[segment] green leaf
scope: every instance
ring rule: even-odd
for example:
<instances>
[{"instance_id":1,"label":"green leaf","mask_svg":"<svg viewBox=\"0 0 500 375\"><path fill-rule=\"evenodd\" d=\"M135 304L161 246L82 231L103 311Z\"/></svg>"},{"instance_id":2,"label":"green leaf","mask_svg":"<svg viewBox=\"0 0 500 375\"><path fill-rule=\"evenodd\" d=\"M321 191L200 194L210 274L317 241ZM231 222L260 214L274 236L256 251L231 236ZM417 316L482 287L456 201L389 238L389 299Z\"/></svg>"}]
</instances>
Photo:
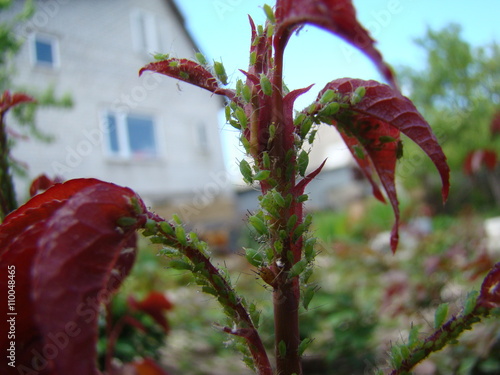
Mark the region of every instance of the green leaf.
<instances>
[{"instance_id":1,"label":"green leaf","mask_svg":"<svg viewBox=\"0 0 500 375\"><path fill-rule=\"evenodd\" d=\"M178 259L173 259L175 260L171 260L168 264L169 267L178 270L192 270L192 266L188 262Z\"/></svg>"}]
</instances>

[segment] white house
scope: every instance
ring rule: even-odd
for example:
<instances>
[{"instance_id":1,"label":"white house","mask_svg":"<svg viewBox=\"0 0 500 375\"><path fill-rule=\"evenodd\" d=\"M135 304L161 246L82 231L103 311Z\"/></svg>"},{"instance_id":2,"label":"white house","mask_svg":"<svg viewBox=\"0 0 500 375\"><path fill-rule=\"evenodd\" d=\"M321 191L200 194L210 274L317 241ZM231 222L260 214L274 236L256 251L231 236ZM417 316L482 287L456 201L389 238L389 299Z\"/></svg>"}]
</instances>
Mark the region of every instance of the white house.
<instances>
[{"instance_id":1,"label":"white house","mask_svg":"<svg viewBox=\"0 0 500 375\"><path fill-rule=\"evenodd\" d=\"M173 206L189 219L214 218L206 214L207 208L216 206L214 220L227 218L232 199L229 177L225 171L218 125L218 114L223 104L221 99L204 90L155 74L138 75L139 68L153 60L152 53L168 53L173 56L192 58L198 49L184 26L184 19L172 0L49 0L35 2L37 10L32 19L16 31L26 41L13 62L17 73L14 81L17 88L24 87L41 92L52 86L57 96L70 93L74 103L73 109L43 109L38 112L37 126L54 137L54 141L48 144L33 140L17 143L13 157L28 164L29 179L16 179L19 197L26 198L28 181L42 173L52 176L58 175L66 179L85 177L93 177L131 187L159 212L171 211ZM0 18L5 20L21 9L25 1L14 1L14 6L6 12L0 13Z\"/></svg>"}]
</instances>

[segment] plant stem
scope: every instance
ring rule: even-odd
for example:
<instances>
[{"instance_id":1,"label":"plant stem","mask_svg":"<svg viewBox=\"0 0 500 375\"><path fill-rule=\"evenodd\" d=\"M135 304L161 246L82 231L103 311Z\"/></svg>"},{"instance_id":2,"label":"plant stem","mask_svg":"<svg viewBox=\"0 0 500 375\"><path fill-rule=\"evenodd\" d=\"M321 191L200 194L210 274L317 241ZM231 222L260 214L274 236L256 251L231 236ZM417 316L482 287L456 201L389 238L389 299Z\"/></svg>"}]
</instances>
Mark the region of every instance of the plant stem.
<instances>
[{"instance_id":1,"label":"plant stem","mask_svg":"<svg viewBox=\"0 0 500 375\"><path fill-rule=\"evenodd\" d=\"M299 312L299 297L298 299L299 285L296 277L292 280L285 280L285 283L280 282L273 294L275 329L275 340L276 356L277 374L281 375L302 374L300 359L298 352L298 347L300 343L298 310ZM280 344L282 341L285 345L286 350L285 353L280 353Z\"/></svg>"}]
</instances>

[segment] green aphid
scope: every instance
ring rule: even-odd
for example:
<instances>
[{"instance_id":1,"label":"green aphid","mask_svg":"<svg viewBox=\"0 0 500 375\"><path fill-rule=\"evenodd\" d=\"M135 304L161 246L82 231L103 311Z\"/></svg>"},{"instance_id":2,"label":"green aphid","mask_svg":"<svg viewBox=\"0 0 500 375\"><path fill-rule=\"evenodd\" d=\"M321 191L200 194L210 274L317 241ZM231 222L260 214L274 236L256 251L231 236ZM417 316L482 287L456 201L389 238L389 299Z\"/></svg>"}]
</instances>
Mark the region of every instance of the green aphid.
<instances>
[{"instance_id":1,"label":"green aphid","mask_svg":"<svg viewBox=\"0 0 500 375\"><path fill-rule=\"evenodd\" d=\"M180 225L182 224L182 220L180 218L178 214L174 213L172 216L172 218L176 224Z\"/></svg>"},{"instance_id":2,"label":"green aphid","mask_svg":"<svg viewBox=\"0 0 500 375\"><path fill-rule=\"evenodd\" d=\"M316 129L312 131L311 131L308 138L308 142L309 144L313 144L315 137L317 133L317 129Z\"/></svg>"},{"instance_id":3,"label":"green aphid","mask_svg":"<svg viewBox=\"0 0 500 375\"><path fill-rule=\"evenodd\" d=\"M330 102L335 98L336 94L334 90L330 89L327 89L322 96L319 101L322 104L326 104Z\"/></svg>"},{"instance_id":4,"label":"green aphid","mask_svg":"<svg viewBox=\"0 0 500 375\"><path fill-rule=\"evenodd\" d=\"M353 149L354 153L357 158L363 160L365 159L365 153L361 146L355 145L354 144Z\"/></svg>"},{"instance_id":5,"label":"green aphid","mask_svg":"<svg viewBox=\"0 0 500 375\"><path fill-rule=\"evenodd\" d=\"M264 264L264 259L261 252L252 248L245 248L245 255L248 262L252 265L256 267L260 267Z\"/></svg>"},{"instance_id":6,"label":"green aphid","mask_svg":"<svg viewBox=\"0 0 500 375\"><path fill-rule=\"evenodd\" d=\"M169 54L165 54L157 53L153 55L153 58L157 61L161 61L169 59Z\"/></svg>"},{"instance_id":7,"label":"green aphid","mask_svg":"<svg viewBox=\"0 0 500 375\"><path fill-rule=\"evenodd\" d=\"M361 87L356 88L350 99L350 103L354 106L360 103L366 93L366 88L361 86Z\"/></svg>"},{"instance_id":8,"label":"green aphid","mask_svg":"<svg viewBox=\"0 0 500 375\"><path fill-rule=\"evenodd\" d=\"M260 76L260 84L262 91L265 95L270 96L272 95L272 85L268 77L263 73L261 73Z\"/></svg>"},{"instance_id":9,"label":"green aphid","mask_svg":"<svg viewBox=\"0 0 500 375\"><path fill-rule=\"evenodd\" d=\"M306 194L304 194L299 196L298 196L296 200L298 203L302 203L307 201L309 198L310 197Z\"/></svg>"},{"instance_id":10,"label":"green aphid","mask_svg":"<svg viewBox=\"0 0 500 375\"><path fill-rule=\"evenodd\" d=\"M188 80L190 76L188 75L190 74L184 71L180 71L179 74L180 78L185 79L183 80Z\"/></svg>"},{"instance_id":11,"label":"green aphid","mask_svg":"<svg viewBox=\"0 0 500 375\"><path fill-rule=\"evenodd\" d=\"M286 355L286 344L283 340L279 342L278 347L279 356L282 358L284 358Z\"/></svg>"},{"instance_id":12,"label":"green aphid","mask_svg":"<svg viewBox=\"0 0 500 375\"><path fill-rule=\"evenodd\" d=\"M437 329L442 326L446 319L448 314L449 305L446 303L442 303L444 304L439 305L435 312L434 328Z\"/></svg>"},{"instance_id":13,"label":"green aphid","mask_svg":"<svg viewBox=\"0 0 500 375\"><path fill-rule=\"evenodd\" d=\"M396 141L397 140L393 137L389 136L381 136L378 138L381 143L388 143Z\"/></svg>"},{"instance_id":14,"label":"green aphid","mask_svg":"<svg viewBox=\"0 0 500 375\"><path fill-rule=\"evenodd\" d=\"M246 115L244 110L240 107L238 107L234 114L240 124L240 125L242 129L246 129L247 127L248 119Z\"/></svg>"},{"instance_id":15,"label":"green aphid","mask_svg":"<svg viewBox=\"0 0 500 375\"><path fill-rule=\"evenodd\" d=\"M473 312L476 306L477 302L477 298L479 294L479 292L477 291L473 291L468 294L466 299L465 301L464 308L462 314L464 316L468 315Z\"/></svg>"},{"instance_id":16,"label":"green aphid","mask_svg":"<svg viewBox=\"0 0 500 375\"><path fill-rule=\"evenodd\" d=\"M191 270L192 268L192 267L188 262L178 259L173 259L175 260L171 260L168 264L169 267L178 270Z\"/></svg>"},{"instance_id":17,"label":"green aphid","mask_svg":"<svg viewBox=\"0 0 500 375\"><path fill-rule=\"evenodd\" d=\"M286 206L286 201L285 199L279 192L275 191L273 193L273 198L277 205L281 208L287 207Z\"/></svg>"},{"instance_id":18,"label":"green aphid","mask_svg":"<svg viewBox=\"0 0 500 375\"><path fill-rule=\"evenodd\" d=\"M403 156L403 142L400 140L399 140L396 147L396 157L398 160L402 158Z\"/></svg>"},{"instance_id":19,"label":"green aphid","mask_svg":"<svg viewBox=\"0 0 500 375\"><path fill-rule=\"evenodd\" d=\"M175 233L176 237L180 244L187 246L187 241L185 232L184 228L180 225L175 227Z\"/></svg>"},{"instance_id":20,"label":"green aphid","mask_svg":"<svg viewBox=\"0 0 500 375\"><path fill-rule=\"evenodd\" d=\"M257 181L263 181L268 179L270 175L271 171L269 170L259 170L253 177L253 179Z\"/></svg>"},{"instance_id":21,"label":"green aphid","mask_svg":"<svg viewBox=\"0 0 500 375\"><path fill-rule=\"evenodd\" d=\"M253 176L252 169L248 162L246 160L242 160L239 165L240 171L246 182L251 183L253 182Z\"/></svg>"},{"instance_id":22,"label":"green aphid","mask_svg":"<svg viewBox=\"0 0 500 375\"><path fill-rule=\"evenodd\" d=\"M267 18L271 24L274 24L276 21L273 9L272 8L272 7L267 4L264 4L263 9L265 13Z\"/></svg>"},{"instance_id":23,"label":"green aphid","mask_svg":"<svg viewBox=\"0 0 500 375\"><path fill-rule=\"evenodd\" d=\"M246 103L250 103L251 101L251 96L252 96L250 87L248 85L244 85L242 89L242 90L241 94L243 98Z\"/></svg>"},{"instance_id":24,"label":"green aphid","mask_svg":"<svg viewBox=\"0 0 500 375\"><path fill-rule=\"evenodd\" d=\"M265 223L262 219L257 216L250 216L248 220L249 222L253 227L259 235L267 235L268 233L268 229Z\"/></svg>"},{"instance_id":25,"label":"green aphid","mask_svg":"<svg viewBox=\"0 0 500 375\"><path fill-rule=\"evenodd\" d=\"M308 153L304 150L302 150L298 157L297 162L297 166L299 175L303 177L305 176L306 170L308 166L309 162L309 157Z\"/></svg>"},{"instance_id":26,"label":"green aphid","mask_svg":"<svg viewBox=\"0 0 500 375\"><path fill-rule=\"evenodd\" d=\"M224 66L221 62L215 61L214 64L214 70L217 77L222 83L222 84L227 85L228 83L228 77L225 70Z\"/></svg>"},{"instance_id":27,"label":"green aphid","mask_svg":"<svg viewBox=\"0 0 500 375\"><path fill-rule=\"evenodd\" d=\"M229 122L230 121L232 117L231 114L231 110L230 106L225 106L225 116L226 122Z\"/></svg>"},{"instance_id":28,"label":"green aphid","mask_svg":"<svg viewBox=\"0 0 500 375\"><path fill-rule=\"evenodd\" d=\"M309 305L313 298L315 293L315 288L313 287L308 287L305 291L303 295L303 299L302 304L303 302L303 307L307 310Z\"/></svg>"},{"instance_id":29,"label":"green aphid","mask_svg":"<svg viewBox=\"0 0 500 375\"><path fill-rule=\"evenodd\" d=\"M250 53L250 65L255 65L257 59L257 55L255 51Z\"/></svg>"},{"instance_id":30,"label":"green aphid","mask_svg":"<svg viewBox=\"0 0 500 375\"><path fill-rule=\"evenodd\" d=\"M307 266L307 262L306 259L302 259L300 260L292 266L289 272L289 278L292 278L297 276L301 274L305 270Z\"/></svg>"},{"instance_id":31,"label":"green aphid","mask_svg":"<svg viewBox=\"0 0 500 375\"><path fill-rule=\"evenodd\" d=\"M288 231L292 231L294 228L296 224L298 219L297 215L293 214L294 215L291 215L287 222L286 226Z\"/></svg>"},{"instance_id":32,"label":"green aphid","mask_svg":"<svg viewBox=\"0 0 500 375\"><path fill-rule=\"evenodd\" d=\"M310 117L306 117L302 123L300 129L300 135L301 139L305 139L307 135L312 127L313 123L313 121Z\"/></svg>"},{"instance_id":33,"label":"green aphid","mask_svg":"<svg viewBox=\"0 0 500 375\"><path fill-rule=\"evenodd\" d=\"M298 348L298 352L299 356L302 356L305 351L310 344L311 344L313 340L309 338L304 338L300 343Z\"/></svg>"},{"instance_id":34,"label":"green aphid","mask_svg":"<svg viewBox=\"0 0 500 375\"><path fill-rule=\"evenodd\" d=\"M201 52L197 52L196 54L195 52L195 57L198 62L202 65L207 65L207 61L205 57Z\"/></svg>"},{"instance_id":35,"label":"green aphid","mask_svg":"<svg viewBox=\"0 0 500 375\"><path fill-rule=\"evenodd\" d=\"M340 104L336 102L332 102L323 107L319 112L319 115L322 116L331 116L337 113L338 112L340 108Z\"/></svg>"},{"instance_id":36,"label":"green aphid","mask_svg":"<svg viewBox=\"0 0 500 375\"><path fill-rule=\"evenodd\" d=\"M262 163L265 169L270 169L271 167L270 157L268 153L269 152L263 152L262 157Z\"/></svg>"},{"instance_id":37,"label":"green aphid","mask_svg":"<svg viewBox=\"0 0 500 375\"><path fill-rule=\"evenodd\" d=\"M122 217L117 220L117 222L118 226L123 227L128 227L136 224L137 223L137 219L133 217Z\"/></svg>"},{"instance_id":38,"label":"green aphid","mask_svg":"<svg viewBox=\"0 0 500 375\"><path fill-rule=\"evenodd\" d=\"M169 66L172 67L177 67L179 65L179 61L175 60L173 60L169 62Z\"/></svg>"},{"instance_id":39,"label":"green aphid","mask_svg":"<svg viewBox=\"0 0 500 375\"><path fill-rule=\"evenodd\" d=\"M172 235L174 234L174 230L172 226L172 225L167 222L161 222L160 224L160 228L164 233L168 235Z\"/></svg>"}]
</instances>

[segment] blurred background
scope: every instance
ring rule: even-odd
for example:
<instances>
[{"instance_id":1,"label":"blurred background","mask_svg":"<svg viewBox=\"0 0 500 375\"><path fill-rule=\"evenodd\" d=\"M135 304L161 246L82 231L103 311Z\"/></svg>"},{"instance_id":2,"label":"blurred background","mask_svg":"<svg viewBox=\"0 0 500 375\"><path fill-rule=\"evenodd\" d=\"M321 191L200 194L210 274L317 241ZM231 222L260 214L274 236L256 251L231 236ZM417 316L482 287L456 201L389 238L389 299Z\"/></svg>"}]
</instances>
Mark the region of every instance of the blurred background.
<instances>
[{"instance_id":1,"label":"blurred background","mask_svg":"<svg viewBox=\"0 0 500 375\"><path fill-rule=\"evenodd\" d=\"M190 58L199 50L211 61L223 61L232 86L247 67L250 32L248 13L259 25L266 21L261 2L253 0L88 0L44 0L29 2L19 0L2 2L0 16L0 90L24 91L37 98L37 104L18 107L7 119L11 156L19 204L28 199L30 182L41 174L64 180L79 177L94 177L134 188L156 212L167 218L176 213L209 244L218 262L232 270L237 288L262 308L261 331L266 344L272 346L272 308L269 294L241 255L242 247L255 245L255 237L245 223L246 215L257 208L259 191L242 183L237 164L244 156L233 128L224 122L222 99L202 90L162 76L137 72L158 53ZM303 336L315 338L304 356L304 374L363 374L385 365L382 361L392 342L404 341L411 326L420 324L422 333L432 331L433 310L444 301L457 308L500 256L500 57L498 17L500 2L485 0L475 2L390 0L354 1L360 22L371 32L387 62L394 67L403 93L411 98L431 125L450 162L452 186L448 203L441 204L439 174L421 150L405 138L397 175L402 220L400 248L394 257L389 250L389 233L394 220L392 209L375 200L333 127L322 127L310 156L312 170L328 157L324 171L307 187L310 200L305 208L313 215L313 231L319 238L316 279L319 289L308 310L303 312ZM116 328L115 361L122 363L153 357L169 374L245 374L238 354L226 348L236 344L212 325L224 319L217 304L192 286L189 274L167 268L157 249L145 242L132 276L108 308L108 323L103 320L100 350L105 358L108 324ZM291 90L315 83L314 88L296 102L297 111L310 104L327 82L342 77L382 80L368 59L340 39L313 27L305 27L291 39L285 55L285 82ZM465 336L462 342L434 355L417 369L417 374L500 374L500 324L493 319ZM167 315L167 323L158 316Z\"/></svg>"}]
</instances>

